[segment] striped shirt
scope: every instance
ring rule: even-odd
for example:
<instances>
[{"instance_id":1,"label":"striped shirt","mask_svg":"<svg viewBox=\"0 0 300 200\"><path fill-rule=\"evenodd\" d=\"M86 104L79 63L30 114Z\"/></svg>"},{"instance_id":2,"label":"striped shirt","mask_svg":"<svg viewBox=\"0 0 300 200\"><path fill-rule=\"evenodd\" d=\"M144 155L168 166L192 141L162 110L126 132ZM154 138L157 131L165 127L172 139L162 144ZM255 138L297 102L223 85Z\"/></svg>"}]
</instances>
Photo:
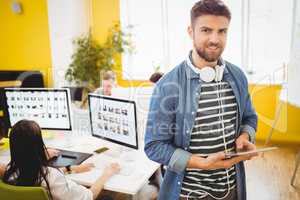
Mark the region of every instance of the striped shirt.
<instances>
[{"instance_id":1,"label":"striped shirt","mask_svg":"<svg viewBox=\"0 0 300 200\"><path fill-rule=\"evenodd\" d=\"M225 143L227 151L234 150L235 146L235 125L237 114L237 103L232 89L227 82L213 82L211 83L205 83L201 85L201 91L198 104L199 104L193 128L191 134L191 138L189 148L190 153L205 157L212 153L215 153L221 151L225 151ZM211 170L206 170L187 168L184 179L183 180L181 192L181 197L198 198L204 194L208 193L216 197L223 197L228 191L228 184L227 171L231 190L236 186L235 177L236 179L236 174L234 166L226 170L225 169Z\"/></svg>"}]
</instances>

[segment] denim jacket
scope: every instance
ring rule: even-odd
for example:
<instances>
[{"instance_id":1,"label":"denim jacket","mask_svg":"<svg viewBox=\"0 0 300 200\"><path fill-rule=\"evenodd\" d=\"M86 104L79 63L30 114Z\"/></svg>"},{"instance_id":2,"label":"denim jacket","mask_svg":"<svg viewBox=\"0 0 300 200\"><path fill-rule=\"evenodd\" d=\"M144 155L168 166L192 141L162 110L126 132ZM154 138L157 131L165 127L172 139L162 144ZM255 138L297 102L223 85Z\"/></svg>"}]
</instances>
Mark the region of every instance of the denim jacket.
<instances>
[{"instance_id":1,"label":"denim jacket","mask_svg":"<svg viewBox=\"0 0 300 200\"><path fill-rule=\"evenodd\" d=\"M163 77L157 83L151 98L150 107L147 122L144 150L148 157L152 160L167 166L167 168L159 194L159 200L177 200L179 197L187 163L191 155L189 152L190 135L195 119L198 107L198 102L201 91L199 90L202 82L198 74L189 67L186 60ZM226 65L223 76L223 80L228 82L232 87L238 106L238 112L236 122L236 139L242 131L249 134L251 142L255 142L255 134L257 126L257 116L252 105L248 90L248 82L243 72L236 66L228 62L225 62ZM236 164L237 184L237 192L238 200L246 200L246 189L244 163L241 162Z\"/></svg>"}]
</instances>

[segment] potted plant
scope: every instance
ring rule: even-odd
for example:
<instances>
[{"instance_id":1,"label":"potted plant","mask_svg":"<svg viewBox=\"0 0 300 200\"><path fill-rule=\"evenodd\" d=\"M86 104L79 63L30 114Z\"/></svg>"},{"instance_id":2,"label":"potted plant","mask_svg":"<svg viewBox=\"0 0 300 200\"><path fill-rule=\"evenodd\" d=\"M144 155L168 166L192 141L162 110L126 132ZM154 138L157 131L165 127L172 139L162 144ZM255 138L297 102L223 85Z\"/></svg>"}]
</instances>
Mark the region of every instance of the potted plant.
<instances>
[{"instance_id":1,"label":"potted plant","mask_svg":"<svg viewBox=\"0 0 300 200\"><path fill-rule=\"evenodd\" d=\"M75 50L71 58L71 63L64 77L70 82L74 82L78 86L84 87L84 95L94 90L100 86L100 76L102 71L107 71L111 70L116 67L117 64L116 59L117 55L123 53L131 53L133 49L131 39L131 35L127 33L122 32L120 26L120 22L114 24L112 28L110 28L107 38L104 44L100 44L92 37L91 31L87 34L75 39L73 43L75 47Z\"/></svg>"}]
</instances>

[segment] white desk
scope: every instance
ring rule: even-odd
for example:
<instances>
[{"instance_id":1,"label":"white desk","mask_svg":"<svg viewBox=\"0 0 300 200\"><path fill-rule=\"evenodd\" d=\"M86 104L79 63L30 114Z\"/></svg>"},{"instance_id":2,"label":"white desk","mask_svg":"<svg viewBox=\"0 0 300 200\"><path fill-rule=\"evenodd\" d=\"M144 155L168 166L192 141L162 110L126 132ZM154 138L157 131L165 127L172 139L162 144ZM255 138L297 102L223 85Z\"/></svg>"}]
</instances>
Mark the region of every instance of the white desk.
<instances>
[{"instance_id":1,"label":"white desk","mask_svg":"<svg viewBox=\"0 0 300 200\"><path fill-rule=\"evenodd\" d=\"M130 175L125 176L120 174L115 175L104 185L104 189L128 194L134 195L140 190L142 186L146 184L149 178L159 167L159 164L152 161L147 158L140 144L140 150L132 150L128 153L134 155L134 159L125 161L126 165L127 163L133 171ZM93 153L97 149L101 147L107 147L111 149L106 152L99 154L95 154L84 162L87 163L95 163L96 166L102 163L107 163L107 160L112 161L125 163L123 157L114 157L110 156L111 151L119 147L119 145L114 144L110 142L94 137L86 135L86 136L79 135L77 136L68 136L65 134L57 134L54 139L46 139L45 142L48 147L63 149L88 153ZM94 169L88 172L77 174L72 174L67 176L79 184L87 186L91 186L97 179L102 173L102 169L98 168L94 168Z\"/></svg>"},{"instance_id":2,"label":"white desk","mask_svg":"<svg viewBox=\"0 0 300 200\"><path fill-rule=\"evenodd\" d=\"M117 174L112 177L109 181L104 184L104 189L112 191L124 193L132 195L136 195L139 190L147 183L149 177L159 168L159 164L149 160L144 153L142 147L140 147L140 150L133 150L134 156L134 160L130 161L126 161L134 171L130 175L126 175ZM87 135L75 135L61 134L57 133L53 138L44 139L46 146L49 147L81 152L90 153L99 148L104 146L113 149L119 146L113 143ZM73 174L67 175L69 178L80 184L87 186L91 186L102 173L102 170L99 168L95 168L88 172L77 174ZM100 164L107 161L107 159L113 160L117 162L123 158L121 157L112 157L109 155L110 151L109 149L108 151L100 154L95 154L84 162L90 163L89 162ZM9 154L8 150L5 151L1 150L0 153L0 163L7 163L9 160Z\"/></svg>"},{"instance_id":3,"label":"white desk","mask_svg":"<svg viewBox=\"0 0 300 200\"><path fill-rule=\"evenodd\" d=\"M138 126L139 150L134 150L134 160L130 162L130 166L133 170L133 174L126 176L119 174L115 175L104 185L104 189L117 192L129 194L134 196L148 181L152 174L158 169L160 165L148 159L143 150L143 142L146 119L147 112L138 112ZM101 147L106 147L113 149L120 147L119 145L91 136L90 132L89 117L87 110L78 109L76 106L72 105L73 117L73 127L76 131L65 133L55 133L53 138L44 138L44 141L47 147L62 149L87 153L92 153L97 149ZM87 186L91 186L102 173L101 168L96 168L92 170L93 171L77 174L66 175L71 179L80 184ZM122 158L113 158L108 156L110 149L106 152L101 154L95 154L84 162L94 162L99 163L106 162L107 159L113 159L117 162ZM8 151L4 151L0 149L0 163L8 163L10 159Z\"/></svg>"}]
</instances>

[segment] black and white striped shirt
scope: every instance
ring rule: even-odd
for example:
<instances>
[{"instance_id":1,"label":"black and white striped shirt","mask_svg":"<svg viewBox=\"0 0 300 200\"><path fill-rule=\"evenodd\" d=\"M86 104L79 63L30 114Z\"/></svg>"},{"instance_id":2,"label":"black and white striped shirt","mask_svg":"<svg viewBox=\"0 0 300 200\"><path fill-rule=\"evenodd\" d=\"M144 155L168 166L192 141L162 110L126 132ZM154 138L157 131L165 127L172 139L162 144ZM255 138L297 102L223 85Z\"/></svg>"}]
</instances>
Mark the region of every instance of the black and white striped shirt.
<instances>
[{"instance_id":1,"label":"black and white striped shirt","mask_svg":"<svg viewBox=\"0 0 300 200\"><path fill-rule=\"evenodd\" d=\"M228 151L235 149L235 126L237 114L237 103L232 89L227 82L213 82L211 83L203 83L201 86L198 109L191 135L189 150L192 154L196 154L200 156L205 157L212 153L214 153L225 150L225 144ZM204 170L188 168L185 175L182 185L181 193L180 197L189 197L189 199L200 197L205 191L216 197L222 197L226 194L228 190L227 175L226 170L222 169L218 170ZM236 183L235 181L236 175L235 168L231 167L230 169L227 169L229 177L230 189L234 188ZM225 143L224 140L223 134L225 134Z\"/></svg>"}]
</instances>

